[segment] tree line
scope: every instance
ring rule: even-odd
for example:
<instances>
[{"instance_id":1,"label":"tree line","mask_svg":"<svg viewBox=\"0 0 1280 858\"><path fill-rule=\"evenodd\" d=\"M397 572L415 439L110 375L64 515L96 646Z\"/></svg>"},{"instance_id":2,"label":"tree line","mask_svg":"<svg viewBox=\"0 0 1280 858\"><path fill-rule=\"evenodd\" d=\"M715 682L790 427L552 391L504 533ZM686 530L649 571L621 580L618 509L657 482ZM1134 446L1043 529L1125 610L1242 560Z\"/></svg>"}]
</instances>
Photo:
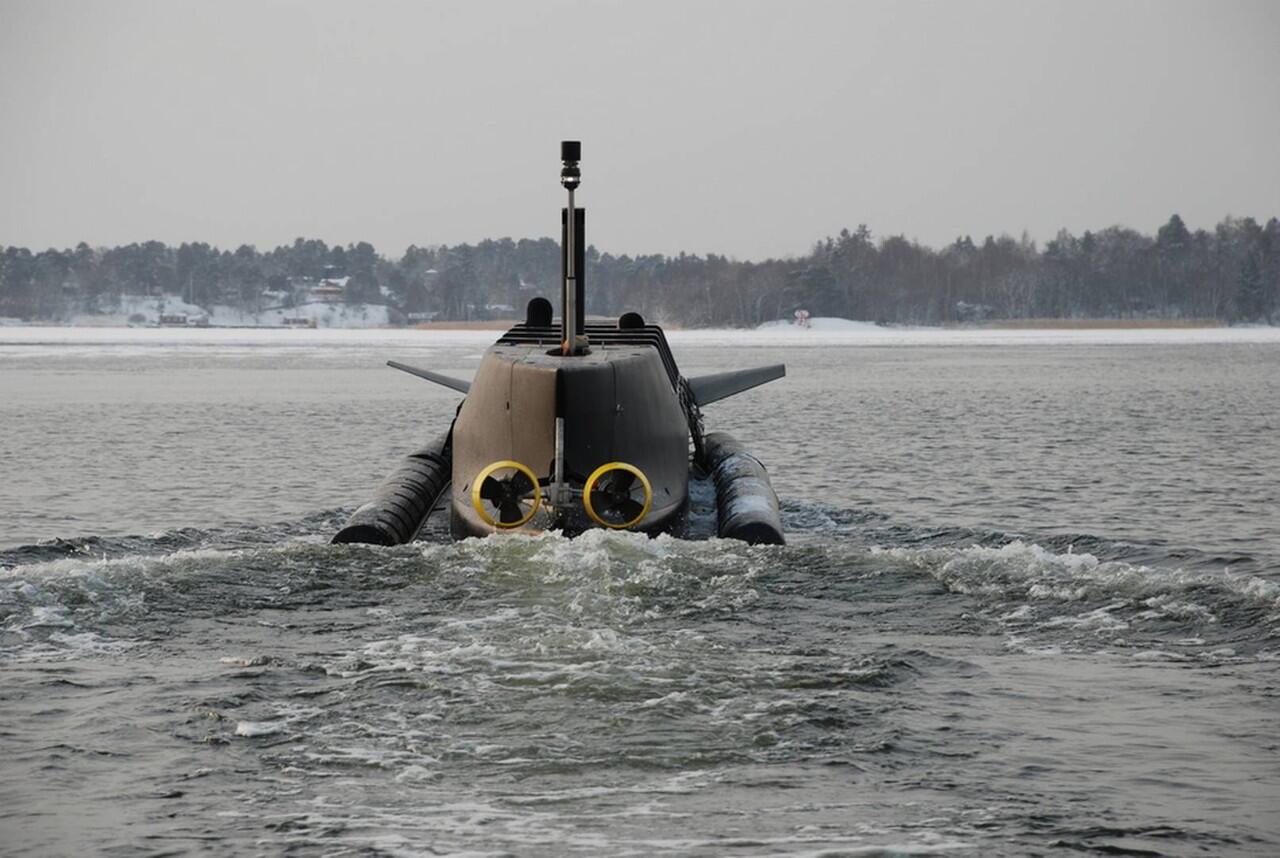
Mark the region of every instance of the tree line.
<instances>
[{"instance_id":1,"label":"tree line","mask_svg":"<svg viewBox=\"0 0 1280 858\"><path fill-rule=\"evenodd\" d=\"M818 241L807 254L794 258L741 261L718 255L615 255L590 247L586 254L587 312L607 316L633 309L656 321L691 326L752 326L804 310L815 316L835 316L886 323L941 324L981 320L1043 318L1214 319L1226 322L1271 322L1280 318L1280 219L1225 218L1212 230L1190 230L1176 213L1151 236L1120 226L1074 235L1064 230L1041 247L1027 237L989 236L977 243L966 235L937 250L899 235L876 238L865 225ZM40 251L6 246L0 254L0 317L56 322L78 314L110 312L124 295L174 296L205 308L224 303L249 312L306 301L306 283L340 277L346 302L389 304L394 318L458 320L519 315L531 296L558 296L561 253L554 239L499 239L459 245L411 246L398 259L381 255L367 242L330 246L321 240L302 239L264 252L246 244L232 251L197 242L172 246L154 241L100 249L81 243L73 249Z\"/></svg>"}]
</instances>

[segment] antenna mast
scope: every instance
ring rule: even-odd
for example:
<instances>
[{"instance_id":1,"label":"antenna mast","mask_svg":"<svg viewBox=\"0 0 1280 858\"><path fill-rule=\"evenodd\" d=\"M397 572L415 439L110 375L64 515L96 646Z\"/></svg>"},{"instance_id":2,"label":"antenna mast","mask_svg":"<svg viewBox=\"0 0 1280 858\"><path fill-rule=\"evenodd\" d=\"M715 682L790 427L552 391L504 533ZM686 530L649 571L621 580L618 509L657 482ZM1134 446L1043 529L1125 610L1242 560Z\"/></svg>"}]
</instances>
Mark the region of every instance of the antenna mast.
<instances>
[{"instance_id":1,"label":"antenna mast","mask_svg":"<svg viewBox=\"0 0 1280 858\"><path fill-rule=\"evenodd\" d=\"M562 169L560 179L568 194L568 204L565 217L564 280L562 295L562 354L567 356L582 354L586 345L578 327L578 319L583 310L578 305L579 299L577 261L578 257L577 243L582 238L577 232L578 213L574 204L574 193L582 180L578 164L581 157L581 141L562 141L561 146Z\"/></svg>"}]
</instances>

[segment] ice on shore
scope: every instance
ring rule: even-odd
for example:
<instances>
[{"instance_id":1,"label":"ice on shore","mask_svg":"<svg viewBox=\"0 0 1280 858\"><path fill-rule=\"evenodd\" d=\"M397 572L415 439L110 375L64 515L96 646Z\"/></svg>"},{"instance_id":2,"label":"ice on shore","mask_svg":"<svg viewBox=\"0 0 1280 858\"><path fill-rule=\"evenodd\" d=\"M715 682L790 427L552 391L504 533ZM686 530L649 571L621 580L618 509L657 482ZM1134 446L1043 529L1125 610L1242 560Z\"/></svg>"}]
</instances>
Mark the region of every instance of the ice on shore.
<instances>
[{"instance_id":1,"label":"ice on shore","mask_svg":"<svg viewBox=\"0 0 1280 858\"><path fill-rule=\"evenodd\" d=\"M311 323L320 328L368 328L385 327L391 323L390 307L376 304L354 304L327 302L309 302L288 308L278 307L252 312L225 305L214 305L208 309L172 296L140 296L124 295L108 313L79 313L66 323L75 327L123 327L131 325L159 325L162 316L184 316L191 325L203 323L220 327L286 327L286 319L294 326L304 326Z\"/></svg>"},{"instance_id":2,"label":"ice on shore","mask_svg":"<svg viewBox=\"0 0 1280 858\"><path fill-rule=\"evenodd\" d=\"M836 317L817 317L808 319L808 326L801 326L790 320L779 320L763 323L756 330L769 333L814 331L823 332L861 333L875 335L903 329L863 321L859 321Z\"/></svg>"},{"instance_id":3,"label":"ice on shore","mask_svg":"<svg viewBox=\"0 0 1280 858\"><path fill-rule=\"evenodd\" d=\"M670 329L666 335L678 354L681 345L767 348L816 346L855 347L1010 345L1059 345L1190 344L1217 343L1280 344L1280 327L1258 327L1109 329L974 329L881 326L868 323L850 322L815 328L801 328L787 324L758 329ZM501 334L495 330L453 330L401 328L241 328L0 326L0 355L32 357L49 352L58 353L67 348L177 348L213 346L272 349L368 348L381 352L404 348L469 347L481 351Z\"/></svg>"}]
</instances>

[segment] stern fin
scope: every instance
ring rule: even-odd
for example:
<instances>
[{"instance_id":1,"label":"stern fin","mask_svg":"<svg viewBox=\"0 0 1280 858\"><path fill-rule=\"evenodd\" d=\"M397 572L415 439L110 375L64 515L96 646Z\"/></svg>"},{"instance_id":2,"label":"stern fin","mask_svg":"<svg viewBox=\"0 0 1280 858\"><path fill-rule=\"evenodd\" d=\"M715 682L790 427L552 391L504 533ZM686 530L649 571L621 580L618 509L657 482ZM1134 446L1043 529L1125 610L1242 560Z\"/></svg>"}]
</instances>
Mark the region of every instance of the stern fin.
<instances>
[{"instance_id":1,"label":"stern fin","mask_svg":"<svg viewBox=\"0 0 1280 858\"><path fill-rule=\"evenodd\" d=\"M394 361L387 361L387 365L393 368L465 394L469 392L470 382L454 378L430 371L414 367Z\"/></svg>"},{"instance_id":2,"label":"stern fin","mask_svg":"<svg viewBox=\"0 0 1280 858\"><path fill-rule=\"evenodd\" d=\"M690 388L698 406L703 406L729 397L774 380L785 377L785 364L767 366L706 375L687 379Z\"/></svg>"}]
</instances>

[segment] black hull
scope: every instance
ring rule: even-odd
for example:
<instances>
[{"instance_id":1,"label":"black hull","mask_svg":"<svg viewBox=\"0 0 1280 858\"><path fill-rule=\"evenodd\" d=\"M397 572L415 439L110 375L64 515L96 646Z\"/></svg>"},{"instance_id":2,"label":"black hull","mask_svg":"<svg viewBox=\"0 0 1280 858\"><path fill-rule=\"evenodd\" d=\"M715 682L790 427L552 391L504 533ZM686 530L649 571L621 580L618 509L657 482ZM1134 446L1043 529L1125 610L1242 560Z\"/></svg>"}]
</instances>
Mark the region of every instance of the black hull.
<instances>
[{"instance_id":1,"label":"black hull","mask_svg":"<svg viewBox=\"0 0 1280 858\"><path fill-rule=\"evenodd\" d=\"M718 536L758 544L784 543L779 504L763 464L726 433L703 435L701 407L784 375L782 365L686 379L680 374L661 328L623 319L617 327L586 325L591 345L584 354L563 355L557 347L558 331L550 325L517 324L487 351L472 381L467 382L392 362L392 366L466 394L448 434L405 459L336 535L333 542L396 545L414 541L436 509L429 535L446 532L455 540L497 533L555 531L575 535L596 527L613 527L651 534L686 535L691 471L708 475L714 481ZM607 485L600 475L621 468L636 473L631 498L616 496L617 484ZM644 486L643 504L633 498L639 484ZM597 505L616 504L602 515ZM518 474L521 488L514 494Z\"/></svg>"},{"instance_id":2,"label":"black hull","mask_svg":"<svg viewBox=\"0 0 1280 858\"><path fill-rule=\"evenodd\" d=\"M639 532L684 534L689 518L692 472L709 474L714 481L719 535L755 543L781 544L783 539L778 503L763 465L726 434L704 437L701 407L785 376L785 365L778 364L687 378L680 373L663 330L634 312L623 313L614 324L589 324L586 315L586 271L585 211L574 204L581 181L581 141L561 141L561 183L569 195L562 216L561 314L557 324L550 301L538 296L528 303L525 322L509 329L486 352L470 382L390 360L390 366L465 395L446 437L414 454L381 483L372 500L360 507L333 541L395 545L414 540L443 499L447 498L448 529L454 540L506 532L557 531L573 535L595 527Z\"/></svg>"},{"instance_id":3,"label":"black hull","mask_svg":"<svg viewBox=\"0 0 1280 858\"><path fill-rule=\"evenodd\" d=\"M358 508L332 540L334 544L349 543L382 545L387 546L403 544L414 540L448 486L452 460L449 434L445 433L434 441L406 457L398 468L386 477L374 492L373 498Z\"/></svg>"},{"instance_id":4,"label":"black hull","mask_svg":"<svg viewBox=\"0 0 1280 858\"><path fill-rule=\"evenodd\" d=\"M445 535L456 540L490 535L493 529L470 527L468 519L458 514L451 504L440 502L446 497L451 460L451 449L448 434L410 455L380 485L371 500L358 509L331 542L391 546ZM784 544L779 504L767 473L760 461L727 433L713 433L706 436L707 470L715 487L716 535L752 544ZM653 536L664 533L680 538L687 536L690 504L687 495L685 501L666 515L634 530ZM573 537L598 526L578 510L546 523L547 528ZM429 522L435 536L426 536ZM447 529L437 519L447 518Z\"/></svg>"}]
</instances>

